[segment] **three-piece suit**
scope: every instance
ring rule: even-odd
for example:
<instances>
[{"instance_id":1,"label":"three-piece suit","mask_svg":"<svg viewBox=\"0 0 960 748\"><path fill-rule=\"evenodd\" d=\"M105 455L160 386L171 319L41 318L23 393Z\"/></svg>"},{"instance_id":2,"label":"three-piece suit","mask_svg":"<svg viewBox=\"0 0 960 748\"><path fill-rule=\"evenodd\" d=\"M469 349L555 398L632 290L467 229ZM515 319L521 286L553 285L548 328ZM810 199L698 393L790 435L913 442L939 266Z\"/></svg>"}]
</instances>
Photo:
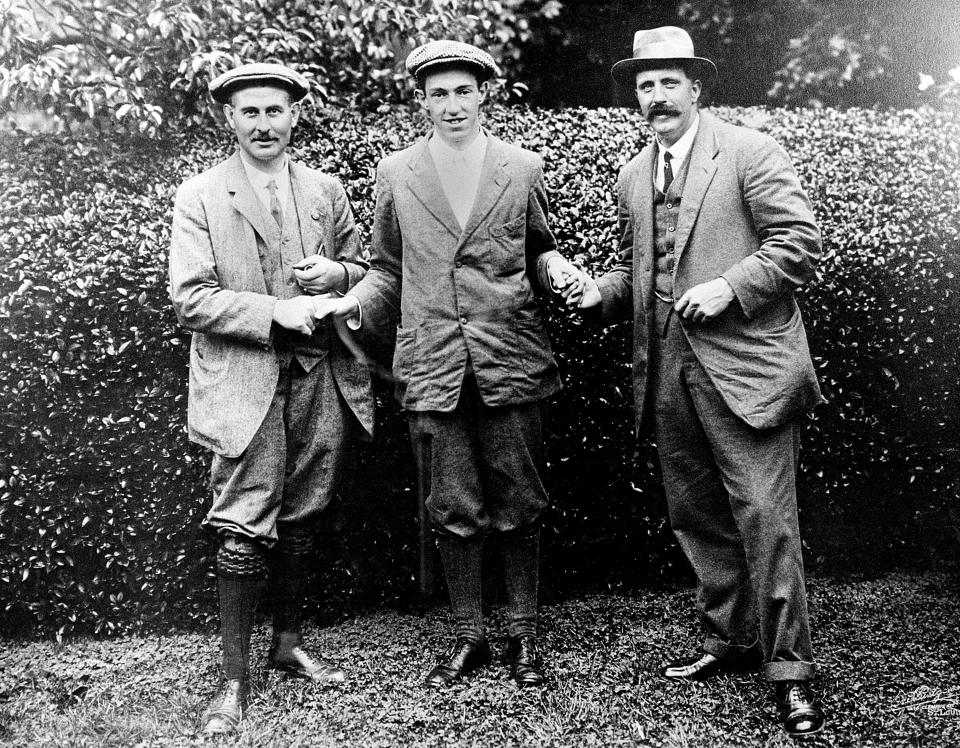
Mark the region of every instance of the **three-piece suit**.
<instances>
[{"instance_id":1,"label":"three-piece suit","mask_svg":"<svg viewBox=\"0 0 960 748\"><path fill-rule=\"evenodd\" d=\"M373 404L368 370L346 351L327 321L308 336L283 329L272 322L275 302L301 294L291 266L305 256L319 253L341 263L345 271L344 292L366 273L347 195L336 179L294 162L289 162L290 198L280 227L255 194L238 153L180 186L175 202L169 268L172 301L179 321L193 332L190 355L188 421L189 439L214 451L211 473L214 501L205 525L271 546L277 539L277 524L309 525L328 503L342 471L350 440L373 429Z\"/></svg>"},{"instance_id":2,"label":"three-piece suit","mask_svg":"<svg viewBox=\"0 0 960 748\"><path fill-rule=\"evenodd\" d=\"M682 170L664 194L654 183L658 144L652 142L622 169L617 185L621 244L617 266L598 281L603 320L634 320L633 378L637 425L652 423L662 467L672 527L696 574L698 609L707 634L703 650L720 658L735 658L758 646L763 652L767 677L773 680L809 680L813 670L797 515L795 478L799 443L799 417L822 401L794 291L814 277L821 241L809 201L784 150L766 134L722 122L708 112L701 112L698 132ZM721 277L727 280L736 298L717 318L704 322L683 321L671 305L691 287Z\"/></svg>"}]
</instances>

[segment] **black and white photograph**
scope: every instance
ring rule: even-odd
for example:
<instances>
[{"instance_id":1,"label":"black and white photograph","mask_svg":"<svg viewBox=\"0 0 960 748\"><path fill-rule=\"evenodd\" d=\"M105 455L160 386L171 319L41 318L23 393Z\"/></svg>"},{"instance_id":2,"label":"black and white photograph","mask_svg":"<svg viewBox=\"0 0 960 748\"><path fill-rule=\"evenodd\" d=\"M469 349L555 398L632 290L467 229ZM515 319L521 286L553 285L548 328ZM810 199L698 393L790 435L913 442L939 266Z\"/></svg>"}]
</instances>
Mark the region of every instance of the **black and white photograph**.
<instances>
[{"instance_id":1,"label":"black and white photograph","mask_svg":"<svg viewBox=\"0 0 960 748\"><path fill-rule=\"evenodd\" d=\"M604 748L945 747L960 745L960 6L945 0L0 0L0 746L266 746Z\"/></svg>"}]
</instances>

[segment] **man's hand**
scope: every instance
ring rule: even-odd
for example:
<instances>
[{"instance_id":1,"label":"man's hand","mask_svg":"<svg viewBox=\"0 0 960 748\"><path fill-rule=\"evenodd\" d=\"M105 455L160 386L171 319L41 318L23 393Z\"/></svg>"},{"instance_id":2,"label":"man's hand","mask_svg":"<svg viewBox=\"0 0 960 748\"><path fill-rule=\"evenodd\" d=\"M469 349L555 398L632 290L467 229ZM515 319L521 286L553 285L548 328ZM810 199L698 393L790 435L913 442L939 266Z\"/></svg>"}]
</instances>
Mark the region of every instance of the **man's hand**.
<instances>
[{"instance_id":1,"label":"man's hand","mask_svg":"<svg viewBox=\"0 0 960 748\"><path fill-rule=\"evenodd\" d=\"M346 271L341 264L318 254L314 254L299 261L293 266L295 278L301 289L308 294L323 294L341 287Z\"/></svg>"},{"instance_id":2,"label":"man's hand","mask_svg":"<svg viewBox=\"0 0 960 748\"><path fill-rule=\"evenodd\" d=\"M588 309L600 305L602 300L597 282L585 272L581 271L581 276L584 283L584 290L579 305L579 309Z\"/></svg>"},{"instance_id":3,"label":"man's hand","mask_svg":"<svg viewBox=\"0 0 960 748\"><path fill-rule=\"evenodd\" d=\"M315 320L320 320L331 315L342 318L348 318L357 315L360 311L358 302L356 298L352 296L336 297L320 298L310 299L313 306L313 316Z\"/></svg>"},{"instance_id":4,"label":"man's hand","mask_svg":"<svg viewBox=\"0 0 960 748\"><path fill-rule=\"evenodd\" d=\"M311 335L317 323L314 317L314 300L307 296L298 296L291 299L279 300L274 307L273 316L273 321L281 327L307 335Z\"/></svg>"},{"instance_id":5,"label":"man's hand","mask_svg":"<svg viewBox=\"0 0 960 748\"><path fill-rule=\"evenodd\" d=\"M562 257L554 256L547 263L547 273L549 277L552 291L563 299L568 307L579 307L584 291L584 280L585 276L578 268Z\"/></svg>"},{"instance_id":6,"label":"man's hand","mask_svg":"<svg viewBox=\"0 0 960 748\"><path fill-rule=\"evenodd\" d=\"M683 319L695 322L705 322L715 318L723 312L735 298L735 294L729 283L723 278L717 278L713 280L699 284L686 291L680 299L675 302L674 309Z\"/></svg>"}]
</instances>

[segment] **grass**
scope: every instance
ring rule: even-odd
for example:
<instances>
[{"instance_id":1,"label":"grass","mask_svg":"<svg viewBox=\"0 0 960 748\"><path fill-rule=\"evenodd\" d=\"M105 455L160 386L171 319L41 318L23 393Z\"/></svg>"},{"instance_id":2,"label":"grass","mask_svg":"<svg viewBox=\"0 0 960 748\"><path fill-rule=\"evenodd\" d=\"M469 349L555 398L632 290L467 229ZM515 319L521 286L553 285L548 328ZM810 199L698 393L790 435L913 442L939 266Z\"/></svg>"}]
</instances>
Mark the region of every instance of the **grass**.
<instances>
[{"instance_id":1,"label":"grass","mask_svg":"<svg viewBox=\"0 0 960 748\"><path fill-rule=\"evenodd\" d=\"M248 716L239 735L210 744L248 746L621 746L708 747L793 745L776 723L769 688L756 674L726 676L706 684L672 684L655 674L662 661L695 649L698 641L691 590L590 594L544 604L541 629L549 665L550 685L542 690L519 690L508 680L506 667L499 663L442 692L425 692L419 681L448 642L449 616L443 606L422 615L380 611L322 629L308 628L306 643L348 669L348 682L339 688L321 689L262 668L269 632L264 625L255 632L254 688ZM858 581L810 580L810 600L815 646L821 669L817 684L830 718L825 734L802 742L811 746L960 746L960 626L960 585L954 575L897 575ZM0 641L0 744L19 746L178 746L207 744L195 735L198 717L216 683L218 651L216 636L175 632L161 637L28 643ZM489 618L495 643L503 629L503 614L496 609Z\"/></svg>"}]
</instances>

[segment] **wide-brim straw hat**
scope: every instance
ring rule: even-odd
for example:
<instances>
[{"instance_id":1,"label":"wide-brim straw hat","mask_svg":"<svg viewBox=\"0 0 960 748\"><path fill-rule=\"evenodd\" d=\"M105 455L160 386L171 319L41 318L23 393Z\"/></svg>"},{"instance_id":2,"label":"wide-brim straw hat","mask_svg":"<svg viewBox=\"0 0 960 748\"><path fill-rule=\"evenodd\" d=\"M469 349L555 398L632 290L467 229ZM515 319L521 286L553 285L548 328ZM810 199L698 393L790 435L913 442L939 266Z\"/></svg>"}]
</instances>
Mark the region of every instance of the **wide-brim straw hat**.
<instances>
[{"instance_id":1,"label":"wide-brim straw hat","mask_svg":"<svg viewBox=\"0 0 960 748\"><path fill-rule=\"evenodd\" d=\"M636 31L633 43L633 57L619 61L611 69L611 75L617 83L628 88L634 88L637 73L650 69L670 67L679 67L687 71L689 76L705 85L713 84L717 77L717 68L711 60L695 55L693 42L687 32L676 26L665 26L652 29Z\"/></svg>"},{"instance_id":2,"label":"wide-brim straw hat","mask_svg":"<svg viewBox=\"0 0 960 748\"><path fill-rule=\"evenodd\" d=\"M272 63L252 63L239 66L216 77L209 84L209 92L215 100L222 104L228 103L232 94L239 89L253 86L268 85L275 86L288 91L295 102L303 99L309 91L309 81L299 73L283 65Z\"/></svg>"}]
</instances>

